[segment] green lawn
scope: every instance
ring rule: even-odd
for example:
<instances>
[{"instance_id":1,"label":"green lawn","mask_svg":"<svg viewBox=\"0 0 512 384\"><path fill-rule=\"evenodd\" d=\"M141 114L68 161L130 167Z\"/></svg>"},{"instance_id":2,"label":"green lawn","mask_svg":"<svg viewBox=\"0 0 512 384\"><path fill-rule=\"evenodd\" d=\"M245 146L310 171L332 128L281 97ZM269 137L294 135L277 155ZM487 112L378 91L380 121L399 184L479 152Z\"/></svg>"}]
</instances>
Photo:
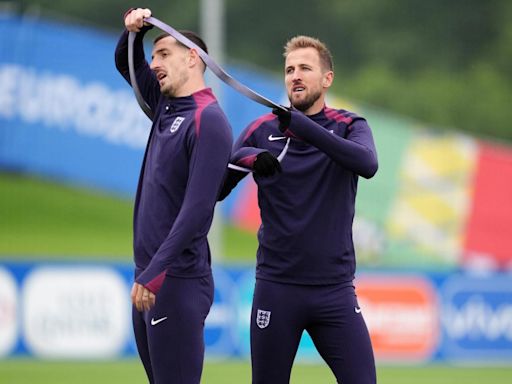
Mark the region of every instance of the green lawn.
<instances>
[{"instance_id":1,"label":"green lawn","mask_svg":"<svg viewBox=\"0 0 512 384\"><path fill-rule=\"evenodd\" d=\"M136 360L124 360L113 362L96 361L92 362L58 362L17 359L0 361L0 383L5 384L91 384L108 384L112 383L129 384L138 384L147 382L141 364ZM378 366L378 384L480 384L484 383L497 384L510 384L512 380L512 368L503 368L489 367L485 368L469 367L454 367L439 365L433 365L422 367L412 367ZM202 384L231 384L250 383L250 366L248 362L206 362L204 370ZM336 382L325 365L313 365L297 364L293 367L291 384L328 384Z\"/></svg>"},{"instance_id":2,"label":"green lawn","mask_svg":"<svg viewBox=\"0 0 512 384\"><path fill-rule=\"evenodd\" d=\"M0 173L0 257L33 258L43 257L47 259L67 259L85 257L89 259L101 259L131 261L132 249L132 199L116 197L97 191L70 187L39 179L12 174ZM253 262L256 248L256 234L244 232L225 224L222 228L224 261L246 261Z\"/></svg>"}]
</instances>

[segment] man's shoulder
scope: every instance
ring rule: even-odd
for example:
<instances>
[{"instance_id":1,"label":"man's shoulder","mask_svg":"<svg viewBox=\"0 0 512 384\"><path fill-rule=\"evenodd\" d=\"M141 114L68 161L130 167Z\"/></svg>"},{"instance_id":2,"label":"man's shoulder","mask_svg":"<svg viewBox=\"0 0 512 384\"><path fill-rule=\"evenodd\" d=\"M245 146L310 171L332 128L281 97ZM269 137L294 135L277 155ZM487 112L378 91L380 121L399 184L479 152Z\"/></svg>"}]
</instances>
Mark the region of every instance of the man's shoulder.
<instances>
[{"instance_id":1,"label":"man's shoulder","mask_svg":"<svg viewBox=\"0 0 512 384\"><path fill-rule=\"evenodd\" d=\"M195 111L199 110L203 116L211 117L220 116L226 116L223 110L220 106L216 100L212 100L212 102L206 105L198 107Z\"/></svg>"},{"instance_id":2,"label":"man's shoulder","mask_svg":"<svg viewBox=\"0 0 512 384\"><path fill-rule=\"evenodd\" d=\"M244 135L244 139L246 139L256 132L260 132L262 128L267 127L278 127L277 120L277 116L272 113L267 113L262 115L254 120L246 127Z\"/></svg>"},{"instance_id":3,"label":"man's shoulder","mask_svg":"<svg viewBox=\"0 0 512 384\"><path fill-rule=\"evenodd\" d=\"M268 112L270 113L266 113L255 119L247 126L249 129L253 131L258 128L270 122L277 121L277 116L272 113Z\"/></svg>"},{"instance_id":4,"label":"man's shoulder","mask_svg":"<svg viewBox=\"0 0 512 384\"><path fill-rule=\"evenodd\" d=\"M210 88L203 88L203 89L196 91L191 96L195 104L193 108L196 117L205 116L212 117L219 116L223 116L224 114L213 92Z\"/></svg>"},{"instance_id":5,"label":"man's shoulder","mask_svg":"<svg viewBox=\"0 0 512 384\"><path fill-rule=\"evenodd\" d=\"M325 106L325 114L328 119L335 120L336 122L343 123L349 125L357 120L365 120L365 118L354 112L344 109L337 109Z\"/></svg>"},{"instance_id":6,"label":"man's shoulder","mask_svg":"<svg viewBox=\"0 0 512 384\"><path fill-rule=\"evenodd\" d=\"M213 102L201 109L197 109L194 118L196 135L207 132L210 134L228 136L232 138L232 128L227 117L222 109L217 102Z\"/></svg>"}]
</instances>

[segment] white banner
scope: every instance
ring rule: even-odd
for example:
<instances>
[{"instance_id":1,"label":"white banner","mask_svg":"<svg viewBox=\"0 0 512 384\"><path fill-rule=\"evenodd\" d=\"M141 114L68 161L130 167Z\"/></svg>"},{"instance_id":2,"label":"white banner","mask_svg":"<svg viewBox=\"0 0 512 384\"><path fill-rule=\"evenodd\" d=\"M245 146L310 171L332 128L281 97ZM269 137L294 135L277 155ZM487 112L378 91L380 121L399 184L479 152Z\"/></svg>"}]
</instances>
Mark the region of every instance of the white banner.
<instances>
[{"instance_id":1,"label":"white banner","mask_svg":"<svg viewBox=\"0 0 512 384\"><path fill-rule=\"evenodd\" d=\"M113 357L122 352L131 331L131 310L129 304L129 290L126 284L115 271L107 268L93 267L78 268L74 267L45 267L34 270L26 279L23 291L23 326L27 349L39 357L62 358Z\"/></svg>"}]
</instances>

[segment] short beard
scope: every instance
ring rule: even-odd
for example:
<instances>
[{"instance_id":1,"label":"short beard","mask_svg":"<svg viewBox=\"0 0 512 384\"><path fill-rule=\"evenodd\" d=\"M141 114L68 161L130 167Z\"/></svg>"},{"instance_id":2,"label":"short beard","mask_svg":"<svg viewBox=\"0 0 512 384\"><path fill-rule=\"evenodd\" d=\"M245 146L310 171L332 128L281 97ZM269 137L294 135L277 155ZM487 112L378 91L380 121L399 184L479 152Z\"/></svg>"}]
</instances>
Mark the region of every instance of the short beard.
<instances>
[{"instance_id":1,"label":"short beard","mask_svg":"<svg viewBox=\"0 0 512 384\"><path fill-rule=\"evenodd\" d=\"M172 98L176 97L177 91L177 87L172 85L171 86L164 88L166 89L161 88L160 90L163 96L164 96L168 98Z\"/></svg>"},{"instance_id":2,"label":"short beard","mask_svg":"<svg viewBox=\"0 0 512 384\"><path fill-rule=\"evenodd\" d=\"M189 79L188 75L184 73L181 73L179 78L176 83L172 84L170 84L168 88L164 89L161 86L160 91L164 96L168 98L172 98L177 97L177 94L179 90L183 85L187 83Z\"/></svg>"},{"instance_id":3,"label":"short beard","mask_svg":"<svg viewBox=\"0 0 512 384\"><path fill-rule=\"evenodd\" d=\"M162 89L160 90L162 95L168 98L174 98L175 96L175 89L172 87L168 87L170 88Z\"/></svg>"},{"instance_id":4,"label":"short beard","mask_svg":"<svg viewBox=\"0 0 512 384\"><path fill-rule=\"evenodd\" d=\"M293 107L298 110L302 112L306 111L313 106L313 105L321 96L321 92L317 92L311 94L307 97L301 101L294 103L293 102L291 96L292 95L289 95L289 99L292 106Z\"/></svg>"}]
</instances>

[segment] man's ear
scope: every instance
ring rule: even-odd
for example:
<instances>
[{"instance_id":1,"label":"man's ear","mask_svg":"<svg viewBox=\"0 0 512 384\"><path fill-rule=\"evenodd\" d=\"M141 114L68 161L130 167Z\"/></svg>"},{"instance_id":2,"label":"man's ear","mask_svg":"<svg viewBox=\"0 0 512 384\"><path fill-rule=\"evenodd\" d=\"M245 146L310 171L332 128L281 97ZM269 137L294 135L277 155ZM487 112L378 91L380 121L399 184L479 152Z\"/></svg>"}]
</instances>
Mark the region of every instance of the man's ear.
<instances>
[{"instance_id":1,"label":"man's ear","mask_svg":"<svg viewBox=\"0 0 512 384\"><path fill-rule=\"evenodd\" d=\"M198 52L194 48L190 48L192 49L189 49L188 59L188 63L189 65L193 65L196 64L198 59L200 59L199 56Z\"/></svg>"},{"instance_id":2,"label":"man's ear","mask_svg":"<svg viewBox=\"0 0 512 384\"><path fill-rule=\"evenodd\" d=\"M332 71L328 71L323 75L322 86L325 88L329 88L332 84L334 77L334 72Z\"/></svg>"}]
</instances>

